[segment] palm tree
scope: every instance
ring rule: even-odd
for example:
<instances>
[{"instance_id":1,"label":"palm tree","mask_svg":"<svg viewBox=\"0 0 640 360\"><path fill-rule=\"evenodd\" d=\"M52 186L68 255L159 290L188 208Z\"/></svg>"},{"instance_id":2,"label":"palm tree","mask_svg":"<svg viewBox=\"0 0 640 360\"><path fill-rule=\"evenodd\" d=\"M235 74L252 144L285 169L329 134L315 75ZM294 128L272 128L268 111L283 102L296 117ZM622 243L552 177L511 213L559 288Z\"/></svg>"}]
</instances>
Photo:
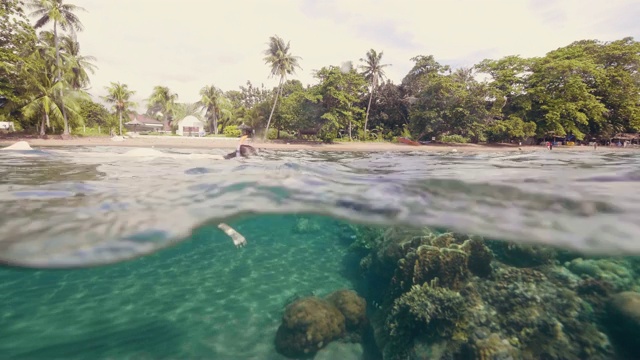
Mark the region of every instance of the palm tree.
<instances>
[{"instance_id":1,"label":"palm tree","mask_svg":"<svg viewBox=\"0 0 640 360\"><path fill-rule=\"evenodd\" d=\"M112 103L119 116L119 135L122 136L122 114L126 112L129 107L135 106L135 103L129 101L130 97L135 93L135 91L129 90L127 85L118 83L111 82L111 86L105 88L108 92L108 96L102 98L109 103Z\"/></svg>"},{"instance_id":2,"label":"palm tree","mask_svg":"<svg viewBox=\"0 0 640 360\"><path fill-rule=\"evenodd\" d=\"M43 57L47 55L45 51L36 51L32 56L40 58L31 62L28 70L24 72L29 84L29 91L30 97L26 104L22 107L21 111L26 118L31 118L38 115L42 115L39 130L41 136L45 135L47 128L51 127L50 119L53 117L57 118L62 117L62 106L60 103L59 91L62 87L62 83L55 77L55 67L49 66Z\"/></svg>"},{"instance_id":3,"label":"palm tree","mask_svg":"<svg viewBox=\"0 0 640 360\"><path fill-rule=\"evenodd\" d=\"M60 53L57 29L59 25L62 30L81 31L83 27L79 19L73 12L86 9L70 4L66 4L61 0L31 0L28 6L36 11L31 12L31 16L39 17L33 28L40 28L52 21L53 21L53 29L56 57L56 66L58 79L62 80L62 73L60 63ZM67 116L64 105L62 105L62 111L64 122L64 130L63 134L69 135L69 126ZM62 86L59 89L61 99L59 100L64 104L63 91Z\"/></svg>"},{"instance_id":4,"label":"palm tree","mask_svg":"<svg viewBox=\"0 0 640 360\"><path fill-rule=\"evenodd\" d=\"M223 117L230 118L230 112L227 105L229 101L224 96L223 91L213 85L209 85L202 88L200 91L201 100L197 102L204 111L205 109L205 116L209 123L210 128L214 134L218 134L218 120Z\"/></svg>"},{"instance_id":5,"label":"palm tree","mask_svg":"<svg viewBox=\"0 0 640 360\"><path fill-rule=\"evenodd\" d=\"M264 58L265 63L271 66L271 76L278 76L280 77L278 89L270 115L268 120L263 139L267 139L269 127L276 105L278 99L281 93L282 87L287 75L294 74L295 72L295 68L301 68L297 61L301 59L299 56L295 56L289 53L290 47L289 41L285 44L283 39L276 35L270 37L269 48L263 52L266 56Z\"/></svg>"},{"instance_id":6,"label":"palm tree","mask_svg":"<svg viewBox=\"0 0 640 360\"><path fill-rule=\"evenodd\" d=\"M89 85L90 81L87 70L94 74L96 67L91 61L96 61L96 58L92 56L86 56L80 55L80 45L74 33L70 36L64 36L61 40L61 50L63 50L63 62L68 71L67 73L68 81L72 89L77 90L84 88Z\"/></svg>"},{"instance_id":7,"label":"palm tree","mask_svg":"<svg viewBox=\"0 0 640 360\"><path fill-rule=\"evenodd\" d=\"M176 119L183 119L188 116L195 116L198 120L202 120L203 118L201 110L201 106L197 103L176 103L174 109L174 114Z\"/></svg>"},{"instance_id":8,"label":"palm tree","mask_svg":"<svg viewBox=\"0 0 640 360\"><path fill-rule=\"evenodd\" d=\"M84 92L69 91L60 79L55 76L56 70L54 62L54 57L46 40L46 36L42 36L40 42L36 44L36 50L32 53L30 61L26 62L26 67L23 71L23 75L29 84L29 91L30 97L24 105L21 110L25 117L30 118L40 115L42 116L41 122L39 128L40 135L45 135L46 128L51 126L51 118L59 120L63 118L63 112L72 114L76 118L78 117L79 105L78 100L87 96ZM63 93L67 98L67 101L63 103L62 98Z\"/></svg>"},{"instance_id":9,"label":"palm tree","mask_svg":"<svg viewBox=\"0 0 640 360\"><path fill-rule=\"evenodd\" d=\"M364 139L367 140L367 130L368 118L372 100L375 90L378 86L379 82L384 80L385 74L383 69L391 64L381 64L381 59L384 52L377 53L374 49L370 49L366 55L366 59L361 58L360 61L366 63L360 66L367 81L369 81L371 87L370 92L370 96L365 117L364 130Z\"/></svg>"},{"instance_id":10,"label":"palm tree","mask_svg":"<svg viewBox=\"0 0 640 360\"><path fill-rule=\"evenodd\" d=\"M179 95L171 92L169 88L165 86L155 86L151 95L147 100L148 104L148 115L155 116L159 111L162 115L163 120L173 122L175 114L175 105Z\"/></svg>"}]
</instances>

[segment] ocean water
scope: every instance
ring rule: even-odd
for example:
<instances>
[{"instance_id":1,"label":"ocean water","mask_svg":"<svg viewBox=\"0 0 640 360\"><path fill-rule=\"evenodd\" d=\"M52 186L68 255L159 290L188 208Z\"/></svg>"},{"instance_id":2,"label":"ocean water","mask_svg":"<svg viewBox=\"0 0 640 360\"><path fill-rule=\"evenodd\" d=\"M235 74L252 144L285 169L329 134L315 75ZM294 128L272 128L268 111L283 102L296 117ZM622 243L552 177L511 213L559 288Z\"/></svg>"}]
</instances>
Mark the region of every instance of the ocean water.
<instances>
[{"instance_id":1,"label":"ocean water","mask_svg":"<svg viewBox=\"0 0 640 360\"><path fill-rule=\"evenodd\" d=\"M617 293L639 291L640 219L640 151L567 151L562 148L529 152L384 152L356 153L263 150L253 159L218 160L225 150L133 149L122 147L79 147L0 152L0 263L0 358L25 359L287 359L273 344L287 305L310 296L322 298L339 289L354 289L365 301L372 327L357 341L321 342L315 359L435 358L450 351L472 358L507 358L503 343L521 352L511 358L624 358L636 355L600 319L599 314ZM474 329L454 332L458 347L441 345L449 334L428 340L429 327L417 327L401 336L412 341L401 350L384 336L399 315L400 298L414 288L393 293L389 280L399 278L399 269L386 274L369 265L387 245L401 238L390 230L421 231L427 228L434 235L414 247L428 249L446 232L482 237L494 255L492 275L471 280L487 308L499 309L491 289L514 273L524 290L531 270L550 280L535 286L559 297L563 288L591 301L580 309L591 307L576 328L593 323L593 335L567 336L580 350L588 347L578 341L603 342L586 354L565 346L571 357L557 350L530 355L524 335L519 335L504 322L465 318ZM246 237L247 244L239 248L216 225L224 222ZM568 314L546 310L560 326L572 330ZM476 335L483 330L504 337L494 345L486 345L491 337ZM452 283L449 292L471 291ZM414 240L415 234L401 242L404 250Z\"/></svg>"}]
</instances>

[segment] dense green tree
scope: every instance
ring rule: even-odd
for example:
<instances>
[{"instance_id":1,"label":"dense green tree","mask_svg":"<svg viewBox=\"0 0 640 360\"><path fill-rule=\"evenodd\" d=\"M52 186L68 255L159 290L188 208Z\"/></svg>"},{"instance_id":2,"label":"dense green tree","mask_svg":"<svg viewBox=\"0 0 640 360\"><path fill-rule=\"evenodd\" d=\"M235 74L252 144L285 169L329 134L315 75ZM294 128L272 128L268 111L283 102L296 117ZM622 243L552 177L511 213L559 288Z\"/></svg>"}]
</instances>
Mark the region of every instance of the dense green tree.
<instances>
[{"instance_id":1,"label":"dense green tree","mask_svg":"<svg viewBox=\"0 0 640 360\"><path fill-rule=\"evenodd\" d=\"M394 84L389 80L378 87L376 99L378 100L372 103L369 120L370 127L372 128L371 133L378 137L382 135L385 139L389 140L396 136L402 135L409 123L408 101L404 97L403 91L402 87Z\"/></svg>"},{"instance_id":2,"label":"dense green tree","mask_svg":"<svg viewBox=\"0 0 640 360\"><path fill-rule=\"evenodd\" d=\"M23 8L23 1L15 0L3 0L0 4L0 118L10 115L14 116L20 116L19 109L23 102L28 86L25 70L25 63L30 55L35 49L37 38L35 31L28 21Z\"/></svg>"},{"instance_id":3,"label":"dense green tree","mask_svg":"<svg viewBox=\"0 0 640 360\"><path fill-rule=\"evenodd\" d=\"M593 93L595 85L603 75L603 70L588 57L580 46L571 45L567 47L552 51L542 58L535 59L532 66L532 73L526 90L531 100L531 116L536 119L538 136L543 136L548 133L561 136L573 135L582 140L590 122L598 124L605 120L606 108Z\"/></svg>"},{"instance_id":4,"label":"dense green tree","mask_svg":"<svg viewBox=\"0 0 640 360\"><path fill-rule=\"evenodd\" d=\"M359 124L363 117L365 111L359 106L359 101L367 91L366 87L367 83L363 75L357 72L351 63L349 62L340 66L334 66L324 67L317 71L315 75L321 82L315 90L317 95L321 95L324 112L321 117L325 122L323 129L322 135L327 142L333 139L339 130L346 128L351 138L352 127Z\"/></svg>"},{"instance_id":5,"label":"dense green tree","mask_svg":"<svg viewBox=\"0 0 640 360\"><path fill-rule=\"evenodd\" d=\"M84 99L79 102L79 114L83 121L86 126L93 127L99 126L106 127L110 126L115 125L115 123L112 115L105 106L99 103L95 102L90 99Z\"/></svg>"}]
</instances>

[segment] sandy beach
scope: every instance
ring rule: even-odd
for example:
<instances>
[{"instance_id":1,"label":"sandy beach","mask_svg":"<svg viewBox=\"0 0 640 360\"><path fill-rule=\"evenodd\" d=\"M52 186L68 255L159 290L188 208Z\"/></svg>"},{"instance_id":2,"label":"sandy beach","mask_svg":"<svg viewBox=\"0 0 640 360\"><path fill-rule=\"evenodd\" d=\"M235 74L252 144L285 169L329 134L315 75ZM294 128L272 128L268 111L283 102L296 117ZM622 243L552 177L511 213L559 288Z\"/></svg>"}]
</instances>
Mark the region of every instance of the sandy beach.
<instances>
[{"instance_id":1,"label":"sandy beach","mask_svg":"<svg viewBox=\"0 0 640 360\"><path fill-rule=\"evenodd\" d=\"M76 137L68 139L51 138L47 139L35 138L9 137L0 138L0 147L6 147L18 141L27 141L32 148L45 147L103 146L139 147L150 148L193 148L232 149L236 147L238 139L234 138L204 137L205 138L169 136L139 136L137 137L126 137L121 141L115 141L108 137ZM332 144L325 144L310 142L298 142L272 141L264 142L260 139L248 140L246 144L251 145L259 149L288 150L343 151L367 152L376 151L431 151L435 152L448 151L479 152L492 152L505 151L509 152L541 150L544 146L521 146L509 144L441 144L414 146L399 143L381 142L339 142ZM594 151L592 146L557 146L552 150L567 151ZM640 150L636 147L599 147L603 150L627 151Z\"/></svg>"}]
</instances>

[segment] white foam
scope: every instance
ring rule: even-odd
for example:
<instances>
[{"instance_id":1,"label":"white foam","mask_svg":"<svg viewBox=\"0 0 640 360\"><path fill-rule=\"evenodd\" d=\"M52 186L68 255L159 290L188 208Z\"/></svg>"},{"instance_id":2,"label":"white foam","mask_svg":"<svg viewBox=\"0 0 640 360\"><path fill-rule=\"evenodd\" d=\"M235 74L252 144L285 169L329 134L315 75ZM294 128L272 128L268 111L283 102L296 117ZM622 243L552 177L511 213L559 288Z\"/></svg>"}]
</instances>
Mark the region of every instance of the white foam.
<instances>
[{"instance_id":1,"label":"white foam","mask_svg":"<svg viewBox=\"0 0 640 360\"><path fill-rule=\"evenodd\" d=\"M0 149L1 150L33 150L30 146L26 141L19 141L11 145Z\"/></svg>"}]
</instances>

